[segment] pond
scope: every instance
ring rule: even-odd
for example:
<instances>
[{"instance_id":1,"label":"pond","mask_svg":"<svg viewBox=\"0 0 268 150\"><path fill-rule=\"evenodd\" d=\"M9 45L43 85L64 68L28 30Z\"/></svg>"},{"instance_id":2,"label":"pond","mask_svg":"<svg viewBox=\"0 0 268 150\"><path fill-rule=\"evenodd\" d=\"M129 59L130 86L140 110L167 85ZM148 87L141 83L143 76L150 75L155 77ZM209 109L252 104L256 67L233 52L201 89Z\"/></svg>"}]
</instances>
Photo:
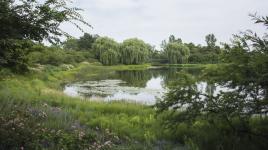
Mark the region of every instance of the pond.
<instances>
[{"instance_id":1,"label":"pond","mask_svg":"<svg viewBox=\"0 0 268 150\"><path fill-rule=\"evenodd\" d=\"M131 101L148 105L154 105L157 101L162 99L165 94L168 90L168 85L177 79L178 79L178 72L182 70L192 75L197 76L201 73L201 68L190 68L168 67L163 67L161 68L153 68L145 70L135 70L119 71L115 71L111 74L97 80L80 81L70 84L66 85L64 88L64 93L70 96L75 96L86 98L93 100L102 100L106 101L119 100ZM206 82L197 82L197 87L201 90L214 91L218 89L214 86L208 86Z\"/></svg>"}]
</instances>

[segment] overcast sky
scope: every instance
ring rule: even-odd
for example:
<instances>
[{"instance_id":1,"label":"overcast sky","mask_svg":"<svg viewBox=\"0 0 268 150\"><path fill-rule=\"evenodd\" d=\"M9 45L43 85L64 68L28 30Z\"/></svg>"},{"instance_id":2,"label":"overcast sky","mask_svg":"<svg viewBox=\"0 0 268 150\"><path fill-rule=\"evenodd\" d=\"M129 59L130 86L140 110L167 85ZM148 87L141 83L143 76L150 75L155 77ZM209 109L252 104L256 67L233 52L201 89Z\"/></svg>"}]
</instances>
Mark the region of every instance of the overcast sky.
<instances>
[{"instance_id":1,"label":"overcast sky","mask_svg":"<svg viewBox=\"0 0 268 150\"><path fill-rule=\"evenodd\" d=\"M86 31L93 34L98 34L102 36L109 36L120 42L128 38L137 37L144 40L146 42L158 47L162 40L166 39L169 35L173 34L177 37L180 37L185 42L192 42L196 44L204 44L204 37L209 33L214 33L219 41L224 42L228 42L234 33L248 29L252 29L262 34L265 30L262 26L253 24L248 14L257 12L260 15L268 15L268 0L72 0L74 1L73 5L84 9L83 16L94 28L94 29L87 28ZM83 34L70 25L64 24L62 28L77 38Z\"/></svg>"}]
</instances>

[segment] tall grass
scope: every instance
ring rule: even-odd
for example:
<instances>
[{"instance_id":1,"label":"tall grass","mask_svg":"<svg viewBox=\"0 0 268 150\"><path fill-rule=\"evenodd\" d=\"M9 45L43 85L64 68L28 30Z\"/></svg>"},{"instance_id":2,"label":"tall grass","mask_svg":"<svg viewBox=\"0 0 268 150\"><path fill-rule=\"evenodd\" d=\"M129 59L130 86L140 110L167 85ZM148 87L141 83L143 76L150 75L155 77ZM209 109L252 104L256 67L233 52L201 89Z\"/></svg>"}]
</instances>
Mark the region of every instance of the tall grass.
<instances>
[{"instance_id":1,"label":"tall grass","mask_svg":"<svg viewBox=\"0 0 268 150\"><path fill-rule=\"evenodd\" d=\"M162 140L163 135L160 131L161 126L155 116L155 110L148 106L120 101L114 102L92 101L67 96L62 93L61 88L62 84L76 80L77 78L82 79L96 78L104 72L108 74L116 70L137 69L144 69L150 66L149 65L127 66L120 65L111 67L94 64L83 63L70 70L65 70L59 67L46 66L40 71L31 72L26 75L18 75L4 76L0 81L0 101L1 115L8 116L13 110L14 106L15 106L22 110L30 110L31 113L45 112L45 120L36 120L32 118L31 122L37 122L41 123L43 127L55 130L63 130L68 131L72 126L77 125L92 131L92 135L101 135L94 138L104 142L108 140L106 137L110 137L111 141L117 141L112 147L119 148L123 148L121 147L136 149L151 149L157 142ZM75 138L73 138L72 143Z\"/></svg>"}]
</instances>

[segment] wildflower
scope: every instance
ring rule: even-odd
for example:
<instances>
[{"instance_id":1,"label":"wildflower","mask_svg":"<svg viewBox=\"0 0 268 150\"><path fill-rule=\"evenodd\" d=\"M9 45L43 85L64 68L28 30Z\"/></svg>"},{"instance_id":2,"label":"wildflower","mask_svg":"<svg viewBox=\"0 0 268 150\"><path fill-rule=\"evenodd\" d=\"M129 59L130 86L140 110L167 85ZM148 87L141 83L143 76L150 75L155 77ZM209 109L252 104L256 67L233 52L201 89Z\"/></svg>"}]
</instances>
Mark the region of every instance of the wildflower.
<instances>
[{"instance_id":1,"label":"wildflower","mask_svg":"<svg viewBox=\"0 0 268 150\"><path fill-rule=\"evenodd\" d=\"M112 142L111 141L107 141L103 144L105 145L109 145L108 146L112 144Z\"/></svg>"},{"instance_id":2,"label":"wildflower","mask_svg":"<svg viewBox=\"0 0 268 150\"><path fill-rule=\"evenodd\" d=\"M49 105L46 103L44 103L43 106L46 107Z\"/></svg>"},{"instance_id":3,"label":"wildflower","mask_svg":"<svg viewBox=\"0 0 268 150\"><path fill-rule=\"evenodd\" d=\"M82 130L81 133L80 131L78 135L80 140L82 140L82 139L85 135L85 134Z\"/></svg>"},{"instance_id":4,"label":"wildflower","mask_svg":"<svg viewBox=\"0 0 268 150\"><path fill-rule=\"evenodd\" d=\"M118 140L119 140L119 137L118 136L114 136L115 139Z\"/></svg>"},{"instance_id":5,"label":"wildflower","mask_svg":"<svg viewBox=\"0 0 268 150\"><path fill-rule=\"evenodd\" d=\"M48 115L44 112L42 112L41 117L46 118L47 116Z\"/></svg>"}]
</instances>

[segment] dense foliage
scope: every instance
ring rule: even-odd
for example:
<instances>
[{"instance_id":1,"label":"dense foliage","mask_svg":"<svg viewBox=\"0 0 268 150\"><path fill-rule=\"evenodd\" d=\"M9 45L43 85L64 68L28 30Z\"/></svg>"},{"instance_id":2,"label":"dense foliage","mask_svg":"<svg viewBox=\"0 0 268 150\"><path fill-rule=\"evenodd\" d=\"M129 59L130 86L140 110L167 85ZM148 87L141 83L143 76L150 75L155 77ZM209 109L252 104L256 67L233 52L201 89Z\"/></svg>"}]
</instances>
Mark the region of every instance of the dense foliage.
<instances>
[{"instance_id":1,"label":"dense foliage","mask_svg":"<svg viewBox=\"0 0 268 150\"><path fill-rule=\"evenodd\" d=\"M77 51L81 50L92 51L92 46L95 41L99 36L97 35L92 35L88 33L85 33L83 36L78 39L72 38L68 38L63 44L63 48L66 50L79 50Z\"/></svg>"},{"instance_id":2,"label":"dense foliage","mask_svg":"<svg viewBox=\"0 0 268 150\"><path fill-rule=\"evenodd\" d=\"M144 63L148 60L150 47L149 45L145 43L141 40L134 38L136 39L128 39L126 40L122 43L120 51L121 55L121 60L120 58L121 63L128 65L131 64L140 64Z\"/></svg>"},{"instance_id":3,"label":"dense foliage","mask_svg":"<svg viewBox=\"0 0 268 150\"><path fill-rule=\"evenodd\" d=\"M188 63L188 59L190 55L190 52L188 47L184 44L183 44L181 39L180 38L176 39L177 38L173 35L170 35L168 41L164 40L161 45L163 49L162 54L163 55L164 55L167 60L168 63L171 64L177 64Z\"/></svg>"},{"instance_id":4,"label":"dense foliage","mask_svg":"<svg viewBox=\"0 0 268 150\"><path fill-rule=\"evenodd\" d=\"M167 56L168 60L169 63L172 64L184 64L188 63L188 59L190 54L189 48L183 44L182 43L172 42L173 43L168 43L165 48L165 52Z\"/></svg>"},{"instance_id":5,"label":"dense foliage","mask_svg":"<svg viewBox=\"0 0 268 150\"><path fill-rule=\"evenodd\" d=\"M211 89L207 92L197 87L197 83L199 80L188 74L182 73L176 84L172 86L170 92L167 94L165 99L157 104L160 111L167 113L165 125L170 129L177 132L177 138L193 146L191 148L206 149L247 149L251 150L256 149L263 149L267 148L268 139L267 116L268 109L267 80L268 66L267 35L262 38L258 36L251 31L235 36L232 45L226 45L223 58L228 64L210 68L204 71L203 80L205 78L208 84L218 85L229 90L224 90L216 91ZM267 27L267 17L255 17L256 23L263 22ZM174 112L169 114L170 109Z\"/></svg>"},{"instance_id":6,"label":"dense foliage","mask_svg":"<svg viewBox=\"0 0 268 150\"><path fill-rule=\"evenodd\" d=\"M206 44L207 42L207 47L210 48L214 48L216 45L217 40L214 34L208 34L205 38Z\"/></svg>"},{"instance_id":7,"label":"dense foliage","mask_svg":"<svg viewBox=\"0 0 268 150\"><path fill-rule=\"evenodd\" d=\"M6 67L11 69L15 71L24 71L28 69L27 64L28 66L28 58L26 57L29 52L30 52L32 47L34 44L34 43L28 40L24 40L6 39L0 39L0 67Z\"/></svg>"},{"instance_id":8,"label":"dense foliage","mask_svg":"<svg viewBox=\"0 0 268 150\"><path fill-rule=\"evenodd\" d=\"M92 134L92 131L87 130L78 123L73 122L74 125L68 124L60 129L56 127L49 127L45 124L51 119L53 120L62 115L67 115L62 112L60 108L52 107L46 105L42 107L38 107L36 108L22 105L17 103L13 103L13 109L10 103L4 103L1 99L1 108L2 112L0 114L0 149L86 149L92 147L92 149L97 148L97 143L94 147L94 142L97 142L96 134ZM54 115L54 119L51 114L58 113L58 115ZM8 115L4 113L10 113ZM110 146L106 146L107 148Z\"/></svg>"},{"instance_id":9,"label":"dense foliage","mask_svg":"<svg viewBox=\"0 0 268 150\"><path fill-rule=\"evenodd\" d=\"M110 49L109 49L106 51L102 54L101 53L100 59L100 63L101 61L103 65L114 65L118 64L119 60L119 54L116 50Z\"/></svg>"},{"instance_id":10,"label":"dense foliage","mask_svg":"<svg viewBox=\"0 0 268 150\"><path fill-rule=\"evenodd\" d=\"M95 42L94 41L92 48L93 46L94 55L95 53L95 58L99 60L104 64L109 65L113 65L117 63L118 62L118 58L119 44L114 40L110 38L106 37L101 37L97 38ZM104 58L108 59L110 60L105 60Z\"/></svg>"},{"instance_id":11,"label":"dense foliage","mask_svg":"<svg viewBox=\"0 0 268 150\"><path fill-rule=\"evenodd\" d=\"M99 60L102 64L106 65L127 64L127 65L134 64L142 64L148 61L151 48L151 46L150 45L145 43L141 40L134 38L136 39L128 39L126 40L122 43L118 43L114 40L110 38L106 37L98 37L94 42L92 45L92 52L95 56L95 58Z\"/></svg>"},{"instance_id":12,"label":"dense foliage","mask_svg":"<svg viewBox=\"0 0 268 150\"><path fill-rule=\"evenodd\" d=\"M5 0L0 2L0 25L1 29L0 40L0 66L12 68L18 71L22 71L26 69L27 63L27 58L24 58L33 44L27 44L31 41L35 41L42 42L43 40L47 40L52 43L59 42L59 37L64 35L65 36L70 36L69 34L63 31L59 27L59 25L64 22L69 22L73 24L77 27L82 30L77 23L79 22L84 24L90 26L88 23L83 20L82 16L78 12L81 10L77 8L70 8L64 0L48 0L40 3L36 0L21 0L19 2L12 0Z\"/></svg>"},{"instance_id":13,"label":"dense foliage","mask_svg":"<svg viewBox=\"0 0 268 150\"><path fill-rule=\"evenodd\" d=\"M212 64L221 63L221 51L222 51L220 47L218 46L213 47L207 46L196 45L192 43L187 43L189 44L185 44L189 47L190 51L189 63L196 64L200 64L198 63L205 64Z\"/></svg>"},{"instance_id":14,"label":"dense foliage","mask_svg":"<svg viewBox=\"0 0 268 150\"><path fill-rule=\"evenodd\" d=\"M205 38L207 45L208 46L196 45L192 43L183 43L181 39L177 38L173 35L170 36L167 41L165 40L161 43L162 50L154 50L151 54L151 61L152 63L161 64L167 64L165 63L173 64L177 64L175 63L181 64L185 63L196 64L211 64L220 63L221 61L221 48L215 44L217 40L214 34L208 34Z\"/></svg>"},{"instance_id":15,"label":"dense foliage","mask_svg":"<svg viewBox=\"0 0 268 150\"><path fill-rule=\"evenodd\" d=\"M74 64L79 63L85 61L92 62L96 61L90 52L86 51L81 51L67 50L69 51L64 50L59 47L55 46L48 47L41 45L35 45L31 48L32 52L31 52L27 55L28 61L31 66L34 66L35 64L50 65L58 66L64 64Z\"/></svg>"}]
</instances>

